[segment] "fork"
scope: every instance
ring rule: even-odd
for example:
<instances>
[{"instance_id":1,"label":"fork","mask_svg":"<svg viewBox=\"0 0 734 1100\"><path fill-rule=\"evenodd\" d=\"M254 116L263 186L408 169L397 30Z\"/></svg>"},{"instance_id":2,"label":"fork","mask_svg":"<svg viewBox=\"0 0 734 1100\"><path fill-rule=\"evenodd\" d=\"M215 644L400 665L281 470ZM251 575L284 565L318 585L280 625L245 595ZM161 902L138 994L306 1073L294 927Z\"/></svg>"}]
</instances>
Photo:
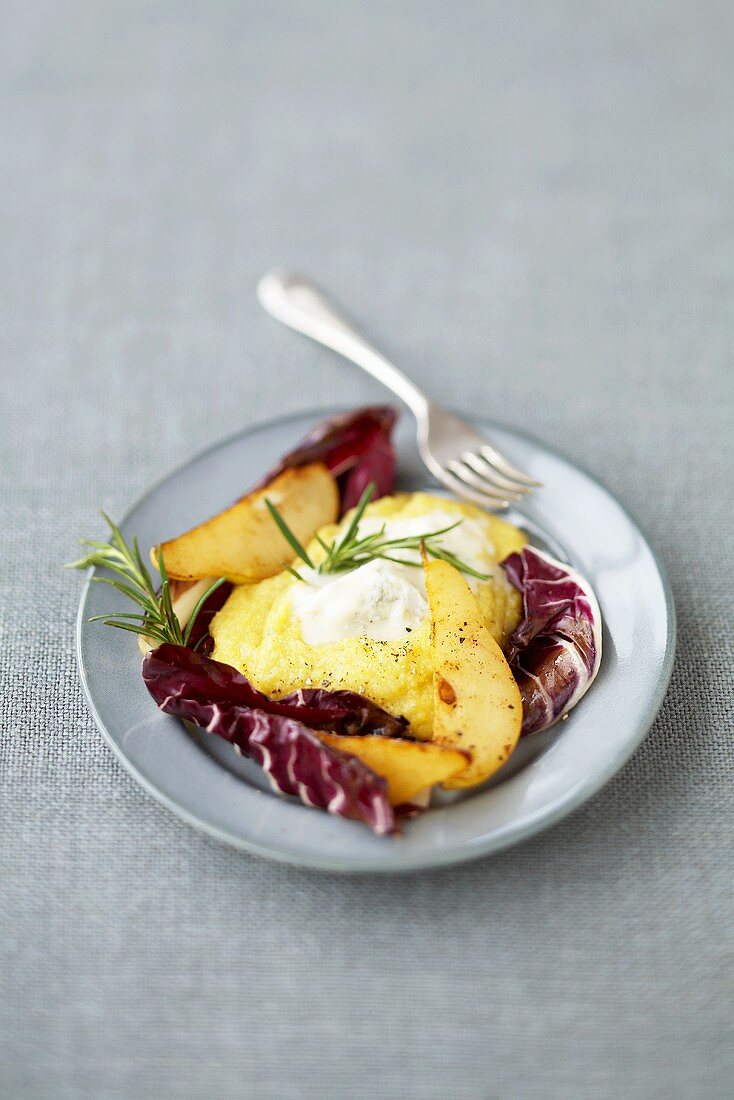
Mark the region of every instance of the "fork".
<instances>
[{"instance_id":1,"label":"fork","mask_svg":"<svg viewBox=\"0 0 734 1100\"><path fill-rule=\"evenodd\" d=\"M408 405L417 420L417 439L419 454L433 476L445 487L457 495L494 510L503 510L542 484L516 468L493 446L469 424L441 408L426 397L417 386L362 337L313 284L291 272L276 271L263 276L257 287L259 301L266 311L281 322L337 352L369 373Z\"/></svg>"}]
</instances>

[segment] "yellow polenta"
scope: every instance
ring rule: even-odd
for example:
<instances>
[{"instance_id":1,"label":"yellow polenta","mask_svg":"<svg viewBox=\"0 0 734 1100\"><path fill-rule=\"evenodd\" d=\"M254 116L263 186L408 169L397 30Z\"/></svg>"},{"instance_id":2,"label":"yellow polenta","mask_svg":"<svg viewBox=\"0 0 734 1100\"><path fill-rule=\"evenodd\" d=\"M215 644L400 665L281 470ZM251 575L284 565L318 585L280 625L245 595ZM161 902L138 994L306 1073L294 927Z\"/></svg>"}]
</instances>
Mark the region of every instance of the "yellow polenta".
<instances>
[{"instance_id":1,"label":"yellow polenta","mask_svg":"<svg viewBox=\"0 0 734 1100\"><path fill-rule=\"evenodd\" d=\"M259 583L236 586L210 627L215 643L214 658L239 668L259 689L276 698L302 686L355 690L369 697L391 713L406 716L414 736L429 738L433 720L432 669L428 620L404 640L378 641L365 637L351 637L335 642L309 646L303 639L299 620L292 611L291 589L300 582L286 571ZM526 544L522 531L470 504L422 492L384 497L367 508L365 515L410 518L440 510L479 521L486 530L486 567L481 570L491 574L489 582L480 581L474 594L491 635L502 645L521 617L521 595L510 586L497 562ZM315 562L324 556L315 540L308 549ZM332 525L319 533L329 543L339 528Z\"/></svg>"}]
</instances>

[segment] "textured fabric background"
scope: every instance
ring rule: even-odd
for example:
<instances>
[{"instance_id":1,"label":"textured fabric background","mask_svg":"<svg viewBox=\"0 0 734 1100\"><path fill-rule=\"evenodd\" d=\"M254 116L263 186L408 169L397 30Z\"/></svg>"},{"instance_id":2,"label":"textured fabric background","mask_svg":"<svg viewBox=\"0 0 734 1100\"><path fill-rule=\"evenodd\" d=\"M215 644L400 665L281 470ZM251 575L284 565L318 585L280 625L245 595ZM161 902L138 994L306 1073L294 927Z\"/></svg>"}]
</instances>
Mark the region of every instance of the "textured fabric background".
<instances>
[{"instance_id":1,"label":"textured fabric background","mask_svg":"<svg viewBox=\"0 0 734 1100\"><path fill-rule=\"evenodd\" d=\"M2 713L0 1095L59 1100L325 1100L360 1097L471 1100L729 1098L732 1086L732 550L733 33L729 0L590 3L241 2L176 0L18 0L5 5L0 40L2 84L0 307L2 314ZM392 880L351 881L262 863L201 838L150 800L116 764L88 715L76 677L73 622L82 580L59 570L80 536L100 531L99 506L119 516L155 478L206 445L256 420L324 404L378 398L376 386L261 314L252 291L261 272L283 262L299 266L333 289L395 359L454 406L505 419L560 447L600 476L643 522L670 569L680 620L679 656L670 693L649 738L620 776L573 818L518 849L468 867Z\"/></svg>"}]
</instances>

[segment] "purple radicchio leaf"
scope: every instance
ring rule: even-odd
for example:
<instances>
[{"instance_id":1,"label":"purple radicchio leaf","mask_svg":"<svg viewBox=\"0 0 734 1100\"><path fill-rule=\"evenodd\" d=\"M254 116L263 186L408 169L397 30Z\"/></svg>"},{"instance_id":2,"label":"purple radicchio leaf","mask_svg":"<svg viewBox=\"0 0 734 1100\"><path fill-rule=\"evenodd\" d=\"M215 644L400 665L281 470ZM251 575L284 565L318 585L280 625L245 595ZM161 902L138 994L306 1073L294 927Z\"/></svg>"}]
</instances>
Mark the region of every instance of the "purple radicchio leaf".
<instances>
[{"instance_id":1,"label":"purple radicchio leaf","mask_svg":"<svg viewBox=\"0 0 734 1100\"><path fill-rule=\"evenodd\" d=\"M385 736L402 736L407 728L407 719L394 717L370 700L356 692L315 689L300 689L280 699L272 699L259 691L234 667L183 647L165 642L149 654L143 667L143 675L149 690L157 702L173 690L184 691L186 698L204 704L215 703L226 706L232 705L259 709L271 714L294 719L314 729L324 729L344 735L375 734Z\"/></svg>"},{"instance_id":2,"label":"purple radicchio leaf","mask_svg":"<svg viewBox=\"0 0 734 1100\"><path fill-rule=\"evenodd\" d=\"M357 504L365 489L372 482L376 486L372 500L393 493L395 481L396 455L391 439L392 430L398 415L397 410L390 406L366 406L323 421L314 427L297 446L272 467L255 489L265 486L286 469L323 461L337 480L340 494L341 514Z\"/></svg>"},{"instance_id":3,"label":"purple radicchio leaf","mask_svg":"<svg viewBox=\"0 0 734 1100\"><path fill-rule=\"evenodd\" d=\"M602 650L600 609L594 593L586 580L573 570L535 548L525 547L521 552L511 554L501 563L510 581L523 597L523 619L509 639L506 656L519 687L523 702L523 735L546 729L570 711L587 691L598 672Z\"/></svg>"},{"instance_id":4,"label":"purple radicchio leaf","mask_svg":"<svg viewBox=\"0 0 734 1100\"><path fill-rule=\"evenodd\" d=\"M299 711L295 692L284 705L257 692L237 670L187 649L166 643L146 655L143 662L143 678L149 691L161 710L189 721L231 742L237 751L258 761L276 792L300 798L306 805L322 808L331 813L366 823L378 836L395 832L395 813L389 801L386 781L357 759L321 743L316 733L293 715L298 714L320 715L325 723L330 701L323 699L317 709L312 700ZM360 711L353 709L349 720L343 698L331 709L337 720L366 731L376 720L377 707L356 695L363 705Z\"/></svg>"}]
</instances>

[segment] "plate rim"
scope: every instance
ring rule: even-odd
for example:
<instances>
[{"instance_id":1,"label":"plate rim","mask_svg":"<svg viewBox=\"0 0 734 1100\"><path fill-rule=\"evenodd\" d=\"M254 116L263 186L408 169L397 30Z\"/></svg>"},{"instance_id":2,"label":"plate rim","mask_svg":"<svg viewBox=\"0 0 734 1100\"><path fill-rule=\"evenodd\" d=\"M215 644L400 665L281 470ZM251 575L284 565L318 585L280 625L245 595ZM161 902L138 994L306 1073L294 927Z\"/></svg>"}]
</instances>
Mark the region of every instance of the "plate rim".
<instances>
[{"instance_id":1,"label":"plate rim","mask_svg":"<svg viewBox=\"0 0 734 1100\"><path fill-rule=\"evenodd\" d=\"M167 794L147 778L127 756L109 732L94 700L88 679L83 652L83 632L86 625L85 610L94 572L93 567L87 571L81 592L76 618L76 655L80 681L88 708L97 727L116 758L141 787L159 803L198 832L237 850L307 870L355 875L401 874L466 863L506 850L559 823L596 795L624 766L643 742L660 710L669 686L675 661L677 634L677 615L671 586L666 567L645 529L632 512L601 479L574 458L530 433L511 424L481 417L476 419L483 425L507 431L576 469L607 494L637 531L649 551L659 577L665 601L666 627L665 648L659 677L635 736L625 748L585 782L514 826L509 822L500 834L469 842L459 849L439 849L386 864L356 865L345 859L327 857L319 858L292 853L272 845L237 836L207 821ZM131 504L120 521L120 526L169 480L180 474L189 466L245 436L306 418L318 420L349 411L352 406L339 405L305 410L260 420L218 439L168 470Z\"/></svg>"}]
</instances>

